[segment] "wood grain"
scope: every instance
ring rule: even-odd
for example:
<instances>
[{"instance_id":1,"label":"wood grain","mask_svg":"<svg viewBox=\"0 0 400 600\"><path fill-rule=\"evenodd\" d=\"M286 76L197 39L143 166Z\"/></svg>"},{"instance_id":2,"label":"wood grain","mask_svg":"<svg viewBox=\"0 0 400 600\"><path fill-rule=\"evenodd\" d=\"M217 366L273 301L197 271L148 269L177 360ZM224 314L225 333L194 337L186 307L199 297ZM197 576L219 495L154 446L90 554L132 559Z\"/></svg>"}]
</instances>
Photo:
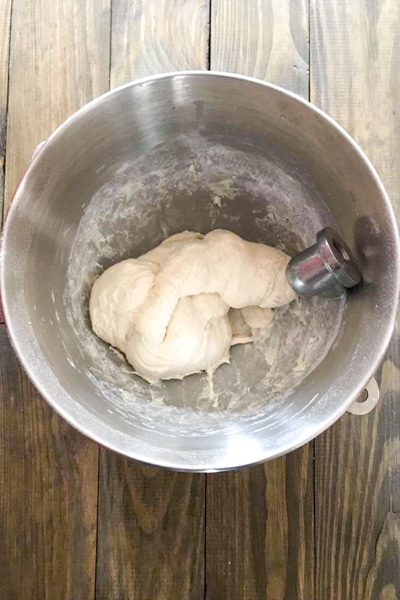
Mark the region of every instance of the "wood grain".
<instances>
[{"instance_id":1,"label":"wood grain","mask_svg":"<svg viewBox=\"0 0 400 600\"><path fill-rule=\"evenodd\" d=\"M177 70L206 69L208 57L209 19L209 0L152 0L128 2L124 0L113 0L112 20L111 83L112 88L136 78Z\"/></svg>"},{"instance_id":2,"label":"wood grain","mask_svg":"<svg viewBox=\"0 0 400 600\"><path fill-rule=\"evenodd\" d=\"M206 527L206 566L207 600L233 599L240 600L312 600L313 596L313 485L312 444L281 459L240 471L207 476ZM306 2L273 1L261 2L254 0L244 3L239 0L221 0L212 3L211 26L211 69L232 71L269 80L308 97L308 7Z\"/></svg>"},{"instance_id":3,"label":"wood grain","mask_svg":"<svg viewBox=\"0 0 400 600\"><path fill-rule=\"evenodd\" d=\"M204 476L172 472L138 464L106 451L101 451L99 509L99 537L97 567L97 584L96 599L101 600L120 599L161 600L183 598L199 600L204 598L203 570L204 566Z\"/></svg>"},{"instance_id":4,"label":"wood grain","mask_svg":"<svg viewBox=\"0 0 400 600\"><path fill-rule=\"evenodd\" d=\"M217 600L221 598L282 600L313 599L313 474L311 456L311 445L286 457L263 465L237 471L207 476L206 549L206 566L207 600Z\"/></svg>"},{"instance_id":5,"label":"wood grain","mask_svg":"<svg viewBox=\"0 0 400 600\"><path fill-rule=\"evenodd\" d=\"M75 111L93 98L107 91L109 72L110 0L90 0L83 2L77 0L63 1L42 0L38 2L31 0L13 0L12 30L10 56L11 66L10 71L7 156L5 204L9 203L11 196L28 165L35 146L44 139L63 121Z\"/></svg>"},{"instance_id":6,"label":"wood grain","mask_svg":"<svg viewBox=\"0 0 400 600\"><path fill-rule=\"evenodd\" d=\"M379 375L382 399L376 410L368 416L359 418L347 415L317 440L315 451L316 479L316 597L335 600L392 600L400 598L400 420L399 321L391 346ZM398 33L400 5L396 0L353 0L347 3L338 3L333 0L313 0L311 7L311 99L334 117L353 135L370 157L381 175L399 216L400 176L397 161L400 149L400 39Z\"/></svg>"},{"instance_id":7,"label":"wood grain","mask_svg":"<svg viewBox=\"0 0 400 600\"><path fill-rule=\"evenodd\" d=\"M149 600L173 600L182 599L199 600L204 598L204 539L205 475L180 474L145 466L101 449L99 497L98 553L96 598L100 600ZM112 87L145 75L180 69L201 69L207 65L207 42L209 13L208 2L201 0L179 0L172 2L151 0L128 3L123 0L114 0L112 15L112 54L110 79Z\"/></svg>"},{"instance_id":8,"label":"wood grain","mask_svg":"<svg viewBox=\"0 0 400 600\"><path fill-rule=\"evenodd\" d=\"M0 223L1 219L4 191L4 171L5 159L6 137L7 105L8 99L8 77L9 49L11 25L11 0L3 0L0 4ZM0 317L2 323L3 321L1 311L0 305Z\"/></svg>"},{"instance_id":9,"label":"wood grain","mask_svg":"<svg viewBox=\"0 0 400 600\"><path fill-rule=\"evenodd\" d=\"M47 598L94 598L97 485L97 448L68 426L40 397L23 372L9 343L5 326L0 325L0 573L0 597L5 600Z\"/></svg>"},{"instance_id":10,"label":"wood grain","mask_svg":"<svg viewBox=\"0 0 400 600\"><path fill-rule=\"evenodd\" d=\"M11 25L11 0L3 0L0 4L0 230L2 225L3 215L4 187L5 154L6 150L6 129L7 117L8 95L9 52ZM1 293L0 295L0 324L4 323L4 318L1 301Z\"/></svg>"},{"instance_id":11,"label":"wood grain","mask_svg":"<svg viewBox=\"0 0 400 600\"><path fill-rule=\"evenodd\" d=\"M71 428L41 399L21 370L7 340L6 330L2 325L0 359L0 530L0 597L8 600L31 598L94 598L97 503L98 448ZM10 57L9 102L7 131L6 180L6 204L29 162L33 148L72 112L108 87L110 9L108 0L57 2L50 0L13 0Z\"/></svg>"},{"instance_id":12,"label":"wood grain","mask_svg":"<svg viewBox=\"0 0 400 600\"><path fill-rule=\"evenodd\" d=\"M288 0L247 0L218 0L212 3L211 22L212 31L211 40L211 69L238 73L266 80L281 86L308 98L309 74L308 28L308 0L297 0L293 2Z\"/></svg>"}]
</instances>

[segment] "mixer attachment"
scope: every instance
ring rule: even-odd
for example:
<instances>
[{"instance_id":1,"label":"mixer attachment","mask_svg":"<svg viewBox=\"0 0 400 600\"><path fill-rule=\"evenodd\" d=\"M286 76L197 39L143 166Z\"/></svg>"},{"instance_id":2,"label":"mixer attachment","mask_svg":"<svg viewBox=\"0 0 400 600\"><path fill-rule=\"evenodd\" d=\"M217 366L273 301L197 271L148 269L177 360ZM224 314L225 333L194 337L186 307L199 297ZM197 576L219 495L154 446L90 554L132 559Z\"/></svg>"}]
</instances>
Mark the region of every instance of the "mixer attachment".
<instances>
[{"instance_id":1,"label":"mixer attachment","mask_svg":"<svg viewBox=\"0 0 400 600\"><path fill-rule=\"evenodd\" d=\"M335 299L343 297L346 293L347 288L353 287L361 282L362 278L360 270L350 250L338 233L330 227L326 227L318 232L316 237L317 242L291 259L286 270L287 281L296 293L307 296L318 295Z\"/></svg>"}]
</instances>

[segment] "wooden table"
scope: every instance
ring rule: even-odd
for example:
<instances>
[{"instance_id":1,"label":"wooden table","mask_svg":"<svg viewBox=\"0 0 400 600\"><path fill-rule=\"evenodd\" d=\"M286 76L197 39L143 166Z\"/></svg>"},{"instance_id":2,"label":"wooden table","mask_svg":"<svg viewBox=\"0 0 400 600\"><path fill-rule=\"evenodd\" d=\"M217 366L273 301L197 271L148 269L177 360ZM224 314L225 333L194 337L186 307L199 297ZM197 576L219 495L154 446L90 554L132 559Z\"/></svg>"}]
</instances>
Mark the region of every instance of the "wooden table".
<instances>
[{"instance_id":1,"label":"wooden table","mask_svg":"<svg viewBox=\"0 0 400 600\"><path fill-rule=\"evenodd\" d=\"M180 474L147 467L100 448L73 430L49 408L28 381L10 347L5 326L1 324L0 439L0 600L122 600L303 600L391 600L400 599L400 356L398 328L378 377L383 397L377 409L367 417L346 416L313 443L279 460L236 472L208 475ZM323 108L349 130L374 162L398 210L400 187L400 0L0 0L0 191L6 212L12 193L29 162L32 149L74 110L111 88L143 75L183 69L210 69L238 72L271 81L294 91Z\"/></svg>"}]
</instances>

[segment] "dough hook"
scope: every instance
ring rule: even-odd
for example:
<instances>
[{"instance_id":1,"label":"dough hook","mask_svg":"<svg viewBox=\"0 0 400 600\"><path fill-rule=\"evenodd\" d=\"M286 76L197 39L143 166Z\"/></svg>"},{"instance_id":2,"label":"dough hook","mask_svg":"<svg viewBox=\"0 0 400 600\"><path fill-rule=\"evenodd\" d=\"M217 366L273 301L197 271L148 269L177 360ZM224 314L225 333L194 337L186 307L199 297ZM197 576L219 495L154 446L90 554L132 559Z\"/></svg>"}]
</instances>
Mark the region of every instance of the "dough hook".
<instances>
[{"instance_id":1,"label":"dough hook","mask_svg":"<svg viewBox=\"0 0 400 600\"><path fill-rule=\"evenodd\" d=\"M329 226L317 232L316 243L291 259L287 266L286 275L290 285L297 294L306 296L317 295L332 298L340 298L344 296L347 288L351 288L361 282L362 276L357 264L350 250L338 233Z\"/></svg>"}]
</instances>

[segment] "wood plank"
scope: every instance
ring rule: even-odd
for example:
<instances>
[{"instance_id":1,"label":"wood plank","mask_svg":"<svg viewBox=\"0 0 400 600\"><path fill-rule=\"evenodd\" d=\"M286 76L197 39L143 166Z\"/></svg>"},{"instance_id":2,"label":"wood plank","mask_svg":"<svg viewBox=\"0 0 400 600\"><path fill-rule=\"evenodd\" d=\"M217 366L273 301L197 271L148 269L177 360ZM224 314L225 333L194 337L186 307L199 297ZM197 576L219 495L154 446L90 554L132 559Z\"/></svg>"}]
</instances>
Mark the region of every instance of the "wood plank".
<instances>
[{"instance_id":1,"label":"wood plank","mask_svg":"<svg viewBox=\"0 0 400 600\"><path fill-rule=\"evenodd\" d=\"M345 416L316 441L315 455L316 475L316 597L325 599L362 600L393 600L400 597L400 426L399 320L391 346L379 374L382 399L377 409L367 417ZM400 147L400 43L398 33L400 6L397 0L353 0L347 3L338 3L333 0L313 0L311 14L311 99L339 121L356 139L372 160L382 177L397 212L400 217L400 176L397 163Z\"/></svg>"},{"instance_id":2,"label":"wood plank","mask_svg":"<svg viewBox=\"0 0 400 600\"><path fill-rule=\"evenodd\" d=\"M219 0L212 3L211 24L211 69L248 75L274 83L308 98L309 75L308 38L308 0L299 0L295 2L288 0L248 0L244 3L240 0Z\"/></svg>"},{"instance_id":3,"label":"wood plank","mask_svg":"<svg viewBox=\"0 0 400 600\"><path fill-rule=\"evenodd\" d=\"M254 600L313 599L313 484L312 447L309 445L285 457L262 465L231 472L207 476L206 528L206 571L207 599L229 598Z\"/></svg>"},{"instance_id":4,"label":"wood plank","mask_svg":"<svg viewBox=\"0 0 400 600\"><path fill-rule=\"evenodd\" d=\"M312 445L308 445L286 457L259 466L228 473L207 476L206 527L206 569L207 599L214 600L229 598L237 600L308 600L313 598L313 486ZM308 97L308 3L273 0L262 3L254 0L244 3L239 0L221 0L212 3L211 28L211 69L232 71L269 80Z\"/></svg>"},{"instance_id":5,"label":"wood plank","mask_svg":"<svg viewBox=\"0 0 400 600\"><path fill-rule=\"evenodd\" d=\"M0 598L94 598L96 527L97 516L98 448L71 428L49 408L30 384L20 368L7 340L6 329L1 327L0 431L0 529ZM110 9L108 0L89 0L83 3L78 0L68 2L48 0L14 0L12 10L8 126L6 165L6 205L20 177L28 165L33 148L73 111L108 87Z\"/></svg>"},{"instance_id":6,"label":"wood plank","mask_svg":"<svg viewBox=\"0 0 400 600\"><path fill-rule=\"evenodd\" d=\"M0 229L2 225L4 194L4 180L5 160L6 138L7 108L8 104L8 78L9 52L11 25L11 0L3 0L0 4ZM0 296L0 324L4 322L4 318Z\"/></svg>"},{"instance_id":7,"label":"wood plank","mask_svg":"<svg viewBox=\"0 0 400 600\"><path fill-rule=\"evenodd\" d=\"M33 149L70 115L93 98L108 90L110 50L109 42L110 30L110 0L90 0L83 2L72 0L68 2L45 0L37 3L32 0L13 0L13 23L12 27L8 127L7 161L5 195L5 205L9 203L11 196L30 161Z\"/></svg>"},{"instance_id":8,"label":"wood plank","mask_svg":"<svg viewBox=\"0 0 400 600\"><path fill-rule=\"evenodd\" d=\"M2 209L4 193L4 171L5 159L6 137L7 106L8 96L8 75L9 49L11 25L11 0L3 0L0 4L0 215L2 215ZM1 322L3 322L0 305L0 314Z\"/></svg>"},{"instance_id":9,"label":"wood plank","mask_svg":"<svg viewBox=\"0 0 400 600\"><path fill-rule=\"evenodd\" d=\"M123 599L164 600L181 598L204 599L203 575L204 553L204 476L173 472L139 464L102 449L100 467L98 549L96 598L100 600Z\"/></svg>"},{"instance_id":10,"label":"wood plank","mask_svg":"<svg viewBox=\"0 0 400 600\"><path fill-rule=\"evenodd\" d=\"M98 550L96 596L98 600L128 599L149 600L204 599L204 531L205 479L203 475L180 474L142 465L102 449L100 467ZM204 69L207 64L207 49L209 10L208 2L201 0L179 0L172 2L157 0L137 1L128 3L123 0L114 0L112 15L112 38L111 85L115 86L138 77L178 69Z\"/></svg>"},{"instance_id":11,"label":"wood plank","mask_svg":"<svg viewBox=\"0 0 400 600\"><path fill-rule=\"evenodd\" d=\"M141 77L178 70L206 69L208 58L209 16L209 0L152 0L127 2L123 0L114 0L112 14L112 45L110 83L112 88Z\"/></svg>"},{"instance_id":12,"label":"wood plank","mask_svg":"<svg viewBox=\"0 0 400 600\"><path fill-rule=\"evenodd\" d=\"M96 483L97 463L97 447L75 431L51 409L35 390L22 370L10 345L5 326L0 325L0 573L0 597L5 599L34 598L94 598L97 487Z\"/></svg>"}]
</instances>

